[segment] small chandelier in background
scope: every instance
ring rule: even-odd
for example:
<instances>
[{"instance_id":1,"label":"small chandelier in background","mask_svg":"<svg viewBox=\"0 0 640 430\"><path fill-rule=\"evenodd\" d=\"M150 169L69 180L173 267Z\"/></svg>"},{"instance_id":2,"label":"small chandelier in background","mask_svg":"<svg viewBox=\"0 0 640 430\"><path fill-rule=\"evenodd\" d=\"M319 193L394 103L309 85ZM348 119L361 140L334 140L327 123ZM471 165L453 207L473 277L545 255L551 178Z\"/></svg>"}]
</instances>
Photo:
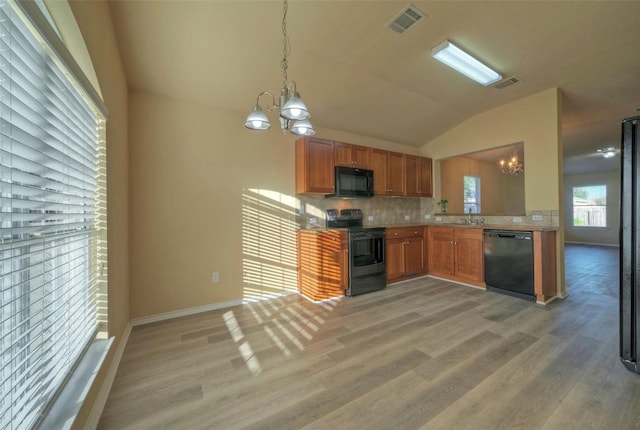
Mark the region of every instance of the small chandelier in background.
<instances>
[{"instance_id":1,"label":"small chandelier in background","mask_svg":"<svg viewBox=\"0 0 640 430\"><path fill-rule=\"evenodd\" d=\"M599 149L598 148L597 153L601 154L604 158L611 158L615 156L616 155L616 151L615 148L611 147L603 149Z\"/></svg>"},{"instance_id":2,"label":"small chandelier in background","mask_svg":"<svg viewBox=\"0 0 640 430\"><path fill-rule=\"evenodd\" d=\"M267 130L272 126L260 105L260 97L264 95L270 96L270 103L265 107L269 112L279 108L279 119L281 128L285 134L287 130L296 135L306 136L316 134L312 126L308 119L310 115L297 90L295 81L287 82L287 73L288 63L287 58L291 50L286 28L286 21L288 6L287 0L284 0L283 9L282 29L283 35L283 58L281 62L281 68L283 79L283 85L277 102L273 93L266 91L261 92L257 97L256 104L248 116L245 125L246 128L254 130Z\"/></svg>"},{"instance_id":3,"label":"small chandelier in background","mask_svg":"<svg viewBox=\"0 0 640 430\"><path fill-rule=\"evenodd\" d=\"M503 173L512 174L517 175L524 172L524 164L519 162L518 157L515 153L507 163L505 160L500 160L500 168Z\"/></svg>"}]
</instances>

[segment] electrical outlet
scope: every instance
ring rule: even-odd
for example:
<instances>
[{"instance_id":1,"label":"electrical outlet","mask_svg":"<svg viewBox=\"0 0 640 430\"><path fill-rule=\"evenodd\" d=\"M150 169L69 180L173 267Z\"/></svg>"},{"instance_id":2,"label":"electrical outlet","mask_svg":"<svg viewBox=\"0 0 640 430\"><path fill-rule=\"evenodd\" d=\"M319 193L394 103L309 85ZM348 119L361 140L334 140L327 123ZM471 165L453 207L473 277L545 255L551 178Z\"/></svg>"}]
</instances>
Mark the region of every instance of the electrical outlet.
<instances>
[{"instance_id":1,"label":"electrical outlet","mask_svg":"<svg viewBox=\"0 0 640 430\"><path fill-rule=\"evenodd\" d=\"M404 218L405 220L409 220L410 218L410 216L409 215L405 215Z\"/></svg>"},{"instance_id":2,"label":"electrical outlet","mask_svg":"<svg viewBox=\"0 0 640 430\"><path fill-rule=\"evenodd\" d=\"M311 217L309 220L310 223L313 224L317 223L317 217Z\"/></svg>"},{"instance_id":3,"label":"electrical outlet","mask_svg":"<svg viewBox=\"0 0 640 430\"><path fill-rule=\"evenodd\" d=\"M512 220L514 223L518 223L522 222L522 218L520 217L513 217Z\"/></svg>"},{"instance_id":4,"label":"electrical outlet","mask_svg":"<svg viewBox=\"0 0 640 430\"><path fill-rule=\"evenodd\" d=\"M442 221L442 217L440 216L436 216L435 218L436 222L440 222Z\"/></svg>"},{"instance_id":5,"label":"electrical outlet","mask_svg":"<svg viewBox=\"0 0 640 430\"><path fill-rule=\"evenodd\" d=\"M532 215L532 220L535 221L542 221L543 218L542 215Z\"/></svg>"},{"instance_id":6,"label":"electrical outlet","mask_svg":"<svg viewBox=\"0 0 640 430\"><path fill-rule=\"evenodd\" d=\"M370 215L367 217L368 222L369 221L373 221L374 217Z\"/></svg>"},{"instance_id":7,"label":"electrical outlet","mask_svg":"<svg viewBox=\"0 0 640 430\"><path fill-rule=\"evenodd\" d=\"M219 281L219 272L214 272L212 275L212 282L214 283L218 283Z\"/></svg>"},{"instance_id":8,"label":"electrical outlet","mask_svg":"<svg viewBox=\"0 0 640 430\"><path fill-rule=\"evenodd\" d=\"M425 214L424 217L424 219L429 220L431 217L431 215L429 214Z\"/></svg>"}]
</instances>

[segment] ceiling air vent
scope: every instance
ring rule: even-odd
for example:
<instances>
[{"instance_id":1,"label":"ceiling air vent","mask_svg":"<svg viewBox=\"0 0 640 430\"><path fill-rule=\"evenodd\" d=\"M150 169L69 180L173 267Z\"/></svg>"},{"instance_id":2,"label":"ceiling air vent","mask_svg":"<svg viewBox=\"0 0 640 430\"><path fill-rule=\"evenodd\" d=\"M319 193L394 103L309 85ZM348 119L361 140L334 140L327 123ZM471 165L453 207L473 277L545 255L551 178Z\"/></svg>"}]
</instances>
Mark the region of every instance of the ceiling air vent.
<instances>
[{"instance_id":1,"label":"ceiling air vent","mask_svg":"<svg viewBox=\"0 0 640 430\"><path fill-rule=\"evenodd\" d=\"M409 5L403 9L387 26L387 28L400 35L405 33L417 23L427 16L412 5Z\"/></svg>"},{"instance_id":2,"label":"ceiling air vent","mask_svg":"<svg viewBox=\"0 0 640 430\"><path fill-rule=\"evenodd\" d=\"M516 76L512 76L512 77L506 79L502 81L501 81L494 85L494 88L498 89L502 89L517 83L521 81L521 79L520 78Z\"/></svg>"}]
</instances>

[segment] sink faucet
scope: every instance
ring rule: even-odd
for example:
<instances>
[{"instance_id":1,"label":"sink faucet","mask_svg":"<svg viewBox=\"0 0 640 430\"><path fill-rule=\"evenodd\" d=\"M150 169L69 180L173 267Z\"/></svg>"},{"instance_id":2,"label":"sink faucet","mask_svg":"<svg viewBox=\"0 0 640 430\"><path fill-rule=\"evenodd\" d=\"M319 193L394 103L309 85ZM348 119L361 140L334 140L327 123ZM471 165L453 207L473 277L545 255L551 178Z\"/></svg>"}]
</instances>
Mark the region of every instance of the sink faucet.
<instances>
[{"instance_id":1,"label":"sink faucet","mask_svg":"<svg viewBox=\"0 0 640 430\"><path fill-rule=\"evenodd\" d=\"M472 224L473 223L472 216L472 210L470 207L468 210L468 217L467 222L468 224Z\"/></svg>"}]
</instances>

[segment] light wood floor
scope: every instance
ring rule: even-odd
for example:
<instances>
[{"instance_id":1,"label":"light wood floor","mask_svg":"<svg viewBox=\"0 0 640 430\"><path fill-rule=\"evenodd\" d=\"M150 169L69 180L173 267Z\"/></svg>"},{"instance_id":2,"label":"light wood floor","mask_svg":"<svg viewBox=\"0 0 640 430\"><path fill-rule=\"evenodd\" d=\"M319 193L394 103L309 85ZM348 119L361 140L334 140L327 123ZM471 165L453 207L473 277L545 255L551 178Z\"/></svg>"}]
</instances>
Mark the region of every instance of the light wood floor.
<instances>
[{"instance_id":1,"label":"light wood floor","mask_svg":"<svg viewBox=\"0 0 640 430\"><path fill-rule=\"evenodd\" d=\"M425 278L393 286L383 291L323 304L313 304L295 295L138 327L133 329L98 429L570 429L640 429L640 376L627 371L618 360L618 248L571 246L566 248L568 297L546 306L447 282Z\"/></svg>"}]
</instances>

